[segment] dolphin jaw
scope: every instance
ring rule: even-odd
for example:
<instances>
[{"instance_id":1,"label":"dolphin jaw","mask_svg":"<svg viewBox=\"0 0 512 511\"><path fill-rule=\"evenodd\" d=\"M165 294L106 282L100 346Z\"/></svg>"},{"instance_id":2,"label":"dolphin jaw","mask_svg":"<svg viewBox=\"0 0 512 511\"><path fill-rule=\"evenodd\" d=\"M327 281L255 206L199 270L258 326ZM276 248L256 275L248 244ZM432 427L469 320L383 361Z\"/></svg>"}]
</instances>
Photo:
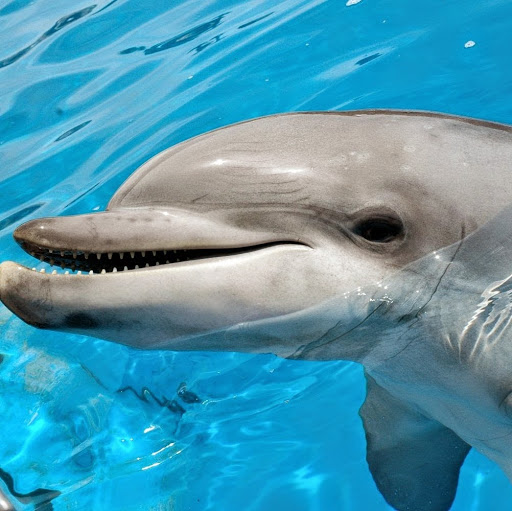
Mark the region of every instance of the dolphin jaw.
<instances>
[{"instance_id":1,"label":"dolphin jaw","mask_svg":"<svg viewBox=\"0 0 512 511\"><path fill-rule=\"evenodd\" d=\"M169 224L163 221L159 211L148 209L107 212L71 217L44 218L28 222L15 229L14 238L23 250L41 262L56 268L91 273L104 273L154 268L160 266L233 255L260 250L274 246L291 244L310 247L301 240L269 233L258 233L237 229L215 221L184 215L181 219L177 214L173 214L174 223Z\"/></svg>"},{"instance_id":2,"label":"dolphin jaw","mask_svg":"<svg viewBox=\"0 0 512 511\"><path fill-rule=\"evenodd\" d=\"M27 253L52 267L59 267L63 270L69 270L90 273L115 273L119 271L126 271L155 268L161 266L220 257L224 257L261 250L280 245L304 245L291 241L282 241L242 247L226 248L182 249L154 250L144 251L136 250L125 252L88 252L68 249L63 250L41 247L32 243L21 242L20 245Z\"/></svg>"},{"instance_id":3,"label":"dolphin jaw","mask_svg":"<svg viewBox=\"0 0 512 511\"><path fill-rule=\"evenodd\" d=\"M296 251L312 251L311 248L295 244L279 245L232 256L196 260L150 268L89 276L85 276L81 271L71 275L49 274L43 269L39 272L9 260L0 264L0 302L25 322L38 328L84 333L104 339L115 340L134 347L144 347L149 335L154 346L172 347L175 339L187 339L263 318L287 314L288 310L279 313L281 301L276 302L277 311L261 305L262 299L256 299L254 308L241 297L241 301L230 294L233 274L242 274L247 277L248 287L259 293L260 278L253 275L260 273L268 258ZM188 349L205 349L201 343L189 345ZM220 340L218 349L229 350ZM241 312L234 305L240 303Z\"/></svg>"}]
</instances>

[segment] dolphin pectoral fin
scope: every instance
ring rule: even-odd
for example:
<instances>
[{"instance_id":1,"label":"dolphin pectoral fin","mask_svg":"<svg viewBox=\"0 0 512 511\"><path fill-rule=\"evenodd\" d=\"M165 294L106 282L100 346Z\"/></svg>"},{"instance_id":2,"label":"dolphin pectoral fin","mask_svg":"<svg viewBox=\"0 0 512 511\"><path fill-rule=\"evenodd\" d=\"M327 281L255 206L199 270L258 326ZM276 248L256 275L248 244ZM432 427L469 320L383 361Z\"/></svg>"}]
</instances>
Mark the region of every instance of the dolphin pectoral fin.
<instances>
[{"instance_id":1,"label":"dolphin pectoral fin","mask_svg":"<svg viewBox=\"0 0 512 511\"><path fill-rule=\"evenodd\" d=\"M457 436L454 432L410 407L407 403L394 397L376 383L374 379L367 375L367 397L360 411L366 433L367 445L367 460L373 477L378 488L388 503L399 511L448 511L453 501L457 487L460 468L471 447Z\"/></svg>"}]
</instances>

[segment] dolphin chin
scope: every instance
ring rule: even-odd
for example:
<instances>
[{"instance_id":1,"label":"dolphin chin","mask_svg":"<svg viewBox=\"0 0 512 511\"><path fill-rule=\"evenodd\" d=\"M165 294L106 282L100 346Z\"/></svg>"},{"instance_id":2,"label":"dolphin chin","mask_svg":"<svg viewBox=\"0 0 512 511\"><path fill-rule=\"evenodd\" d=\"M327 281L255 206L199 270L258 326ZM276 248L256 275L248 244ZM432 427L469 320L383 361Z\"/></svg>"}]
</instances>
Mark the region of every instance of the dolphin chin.
<instances>
[{"instance_id":1,"label":"dolphin chin","mask_svg":"<svg viewBox=\"0 0 512 511\"><path fill-rule=\"evenodd\" d=\"M229 250L229 255L211 254L210 249L204 249L209 257L181 261L124 271L113 271L87 274L79 271L75 274L41 273L11 262L0 264L1 301L25 321L40 328L77 332L112 340L141 348L173 348L175 340L188 339L185 349L194 350L214 349L221 350L233 350L236 345L227 345L221 337L219 342L207 344L197 339L202 333L214 333L242 322L253 321L289 314L309 306L309 301L298 297L295 302L285 301L268 308L264 305L268 275L261 273L270 260L282 260L282 271L300 254L307 259L312 249L296 243L272 244L241 250ZM254 296L260 292L261 307L254 310L250 302L243 303L243 294L236 295L232 292L233 280L243 278L253 287ZM248 351L270 351L271 347L262 343L258 346L251 346ZM233 295L220 303L218 296L229 293ZM80 261L77 256L76 262L83 268L87 259ZM193 306L195 314L188 314Z\"/></svg>"},{"instance_id":2,"label":"dolphin chin","mask_svg":"<svg viewBox=\"0 0 512 511\"><path fill-rule=\"evenodd\" d=\"M368 463L376 484L388 502L399 511L448 511L454 498L460 468L471 447L476 447L512 475L511 418L510 337L512 234L510 162L512 158L512 126L426 112L360 111L285 114L252 120L207 133L166 150L145 163L114 193L106 212L33 220L17 228L13 236L24 250L47 265L38 272L11 261L0 264L0 300L25 322L40 328L80 333L144 349L211 350L273 353L283 357L314 360L350 359L364 364L367 378L367 398L360 412L366 432Z\"/></svg>"}]
</instances>

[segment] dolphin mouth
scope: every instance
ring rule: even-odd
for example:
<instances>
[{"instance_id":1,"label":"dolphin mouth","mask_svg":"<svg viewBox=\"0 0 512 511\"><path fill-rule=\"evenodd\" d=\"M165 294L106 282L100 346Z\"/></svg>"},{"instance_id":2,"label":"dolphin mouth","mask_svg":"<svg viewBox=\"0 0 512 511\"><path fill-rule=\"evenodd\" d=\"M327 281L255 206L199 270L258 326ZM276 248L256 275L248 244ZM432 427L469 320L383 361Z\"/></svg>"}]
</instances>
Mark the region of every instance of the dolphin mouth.
<instances>
[{"instance_id":1,"label":"dolphin mouth","mask_svg":"<svg viewBox=\"0 0 512 511\"><path fill-rule=\"evenodd\" d=\"M17 239L20 246L29 254L41 262L47 263L52 267L68 270L93 274L101 274L135 270L149 269L178 263L230 256L263 250L272 247L280 245L304 245L304 244L292 241L278 241L240 247L228 248L205 248L154 250L137 250L122 252L89 252L80 250L64 249L55 249L39 246L35 243L24 240Z\"/></svg>"},{"instance_id":2,"label":"dolphin mouth","mask_svg":"<svg viewBox=\"0 0 512 511\"><path fill-rule=\"evenodd\" d=\"M212 217L179 209L138 208L64 217L51 217L32 220L18 227L13 234L16 241L28 254L51 267L51 273L59 273L63 270L91 274L100 274L153 269L258 252L278 246L288 246L292 245L312 248L299 238L281 233L241 229ZM40 270L44 273L49 269L44 267Z\"/></svg>"}]
</instances>

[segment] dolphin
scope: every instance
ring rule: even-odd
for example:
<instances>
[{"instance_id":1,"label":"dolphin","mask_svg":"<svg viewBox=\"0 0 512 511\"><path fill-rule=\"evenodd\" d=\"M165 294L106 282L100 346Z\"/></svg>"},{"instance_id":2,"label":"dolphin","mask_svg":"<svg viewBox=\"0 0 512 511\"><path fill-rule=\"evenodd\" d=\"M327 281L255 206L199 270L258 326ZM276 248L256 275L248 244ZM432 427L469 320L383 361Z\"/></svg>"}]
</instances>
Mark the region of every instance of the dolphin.
<instances>
[{"instance_id":1,"label":"dolphin","mask_svg":"<svg viewBox=\"0 0 512 511\"><path fill-rule=\"evenodd\" d=\"M512 478L512 386L510 329L512 305L512 179L512 126L429 112L372 110L346 112L312 112L275 115L248 121L209 132L165 150L140 167L117 191L103 213L31 220L14 231L15 240L33 257L69 271L37 272L11 261L0 264L0 299L14 314L35 327L84 334L144 349L233 351L277 354L281 357L314 360L351 360L364 364L368 393L360 412L367 437L367 460L375 482L387 502L399 511L448 511L455 496L460 468L471 446L493 459Z\"/></svg>"}]
</instances>

